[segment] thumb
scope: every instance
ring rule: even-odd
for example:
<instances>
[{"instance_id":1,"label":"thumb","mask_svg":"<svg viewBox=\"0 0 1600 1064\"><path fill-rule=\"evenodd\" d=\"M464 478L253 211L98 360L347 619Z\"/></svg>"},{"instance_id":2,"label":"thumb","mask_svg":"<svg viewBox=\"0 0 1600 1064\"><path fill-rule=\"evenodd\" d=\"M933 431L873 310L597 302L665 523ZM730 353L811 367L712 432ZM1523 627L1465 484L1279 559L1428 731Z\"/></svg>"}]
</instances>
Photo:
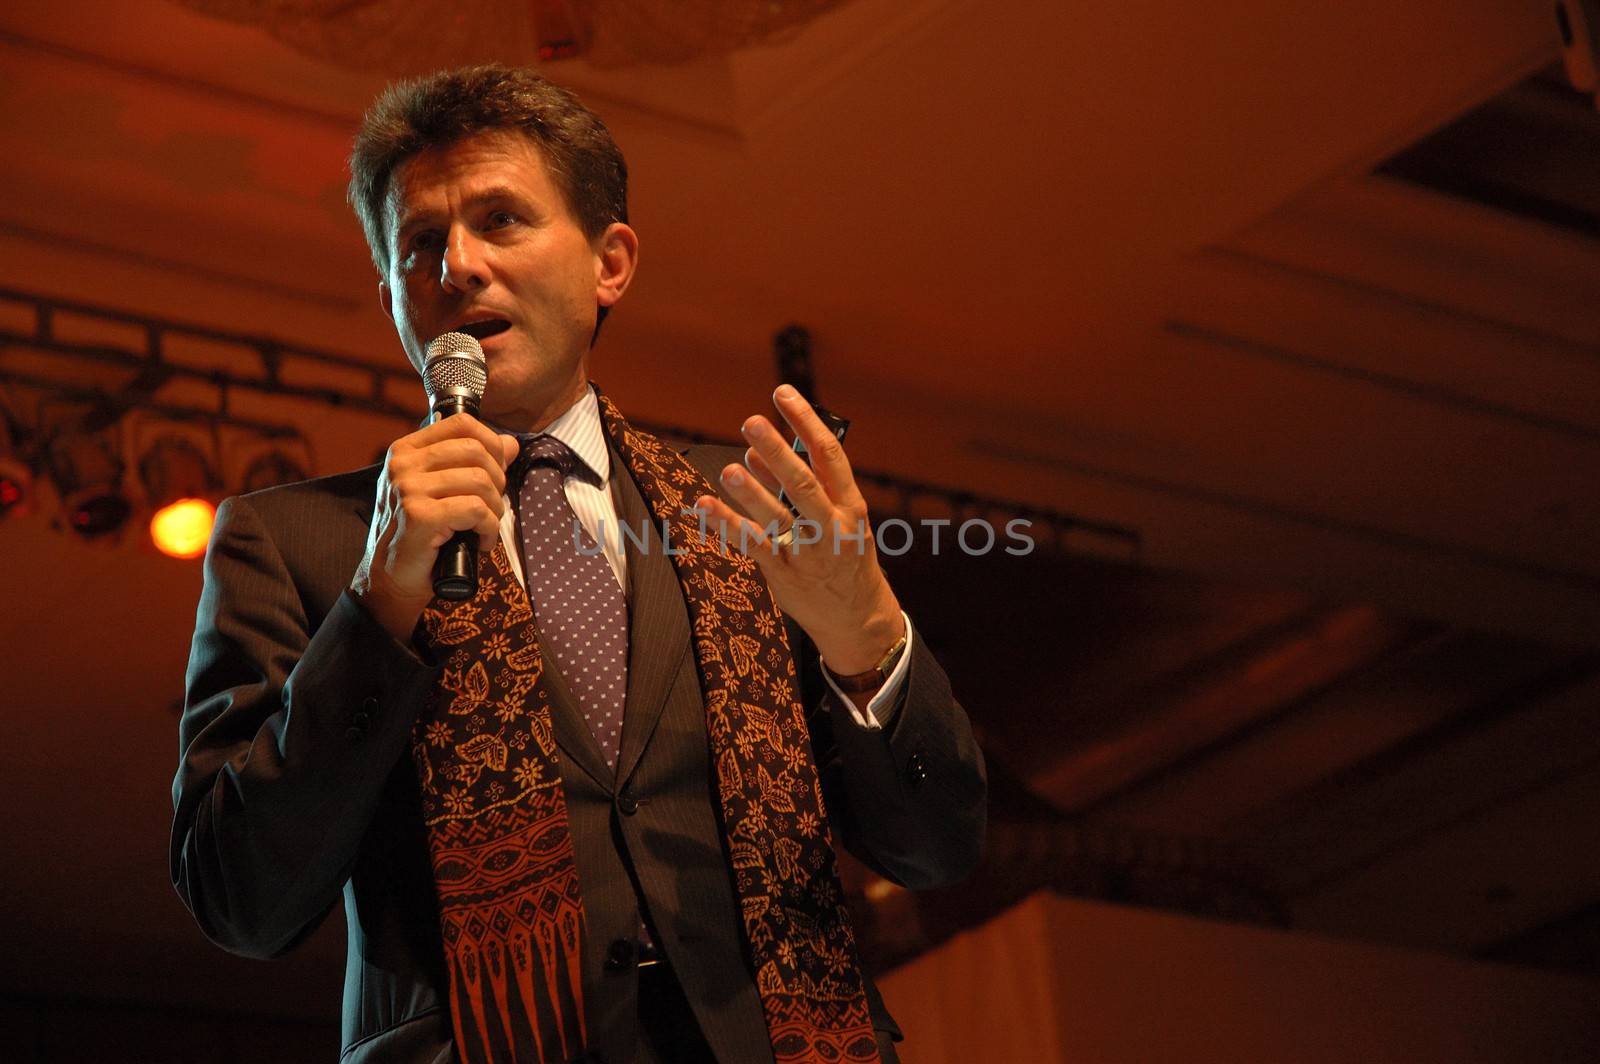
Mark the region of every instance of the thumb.
<instances>
[{"instance_id":1,"label":"thumb","mask_svg":"<svg viewBox=\"0 0 1600 1064\"><path fill-rule=\"evenodd\" d=\"M500 441L502 450L502 468L508 467L517 457L521 448L521 441L511 435L503 435L498 437Z\"/></svg>"}]
</instances>

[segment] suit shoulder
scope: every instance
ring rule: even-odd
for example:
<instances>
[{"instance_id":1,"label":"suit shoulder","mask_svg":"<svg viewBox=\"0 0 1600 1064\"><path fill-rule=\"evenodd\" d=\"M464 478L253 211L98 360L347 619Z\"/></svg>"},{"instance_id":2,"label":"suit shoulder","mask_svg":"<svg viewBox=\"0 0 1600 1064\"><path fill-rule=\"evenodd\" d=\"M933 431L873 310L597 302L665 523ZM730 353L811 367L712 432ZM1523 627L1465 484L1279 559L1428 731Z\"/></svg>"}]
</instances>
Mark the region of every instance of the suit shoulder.
<instances>
[{"instance_id":1,"label":"suit shoulder","mask_svg":"<svg viewBox=\"0 0 1600 1064\"><path fill-rule=\"evenodd\" d=\"M376 464L359 469L271 487L235 496L234 505L246 505L267 520L281 516L300 515L326 508L344 510L371 506L381 466Z\"/></svg>"},{"instance_id":2,"label":"suit shoulder","mask_svg":"<svg viewBox=\"0 0 1600 1064\"><path fill-rule=\"evenodd\" d=\"M372 511L379 466L274 487L229 498L220 506L208 567L225 566L229 559L243 561L247 569L266 565L293 582L308 616L319 624L360 563Z\"/></svg>"}]
</instances>

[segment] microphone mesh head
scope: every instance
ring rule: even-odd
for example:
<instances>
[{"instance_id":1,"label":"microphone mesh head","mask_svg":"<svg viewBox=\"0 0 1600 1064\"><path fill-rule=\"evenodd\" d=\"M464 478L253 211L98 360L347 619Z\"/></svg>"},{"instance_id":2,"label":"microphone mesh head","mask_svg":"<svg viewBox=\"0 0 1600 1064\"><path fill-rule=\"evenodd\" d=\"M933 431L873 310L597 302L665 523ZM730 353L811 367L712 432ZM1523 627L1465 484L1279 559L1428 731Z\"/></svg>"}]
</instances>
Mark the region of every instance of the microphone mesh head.
<instances>
[{"instance_id":1,"label":"microphone mesh head","mask_svg":"<svg viewBox=\"0 0 1600 1064\"><path fill-rule=\"evenodd\" d=\"M424 386L431 399L446 394L467 394L480 400L487 384L487 366L480 344L473 336L459 332L448 332L429 342L423 370Z\"/></svg>"}]
</instances>

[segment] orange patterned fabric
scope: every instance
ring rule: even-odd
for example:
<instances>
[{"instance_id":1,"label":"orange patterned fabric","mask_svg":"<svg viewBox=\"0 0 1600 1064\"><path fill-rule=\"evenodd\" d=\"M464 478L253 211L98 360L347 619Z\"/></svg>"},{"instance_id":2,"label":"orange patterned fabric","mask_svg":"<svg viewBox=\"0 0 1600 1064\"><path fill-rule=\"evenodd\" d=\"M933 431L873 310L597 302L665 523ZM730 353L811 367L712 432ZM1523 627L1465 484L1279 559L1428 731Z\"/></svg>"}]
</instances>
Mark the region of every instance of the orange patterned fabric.
<instances>
[{"instance_id":1,"label":"orange patterned fabric","mask_svg":"<svg viewBox=\"0 0 1600 1064\"><path fill-rule=\"evenodd\" d=\"M481 568L479 594L463 604L435 600L424 614L422 642L445 664L436 697L414 726L412 742L436 882L458 1054L465 1063L568 1060L584 1047L581 965L584 919L532 609L500 545ZM733 883L777 1064L824 1061L873 1064L879 1060L850 922L838 876L819 784L782 619L755 564L704 533L689 506L711 487L679 454L628 425L608 398L599 397L606 432L667 536L688 606Z\"/></svg>"},{"instance_id":2,"label":"orange patterned fabric","mask_svg":"<svg viewBox=\"0 0 1600 1064\"><path fill-rule=\"evenodd\" d=\"M582 995L583 910L538 643L530 601L514 575L503 545L497 545L481 567L478 594L464 603L435 599L424 613L422 643L444 666L435 698L413 727L412 745L439 904L456 1046L463 1064L566 1061L581 1055L586 1041Z\"/></svg>"},{"instance_id":3,"label":"orange patterned fabric","mask_svg":"<svg viewBox=\"0 0 1600 1064\"><path fill-rule=\"evenodd\" d=\"M651 435L632 429L603 394L599 406L608 434L678 555L672 557L687 601L734 884L777 1064L848 1061L857 1064L879 1061L849 914L839 880L808 728L798 695L796 670L780 614L755 563L702 532L698 517L687 508L712 488L686 460Z\"/></svg>"}]
</instances>

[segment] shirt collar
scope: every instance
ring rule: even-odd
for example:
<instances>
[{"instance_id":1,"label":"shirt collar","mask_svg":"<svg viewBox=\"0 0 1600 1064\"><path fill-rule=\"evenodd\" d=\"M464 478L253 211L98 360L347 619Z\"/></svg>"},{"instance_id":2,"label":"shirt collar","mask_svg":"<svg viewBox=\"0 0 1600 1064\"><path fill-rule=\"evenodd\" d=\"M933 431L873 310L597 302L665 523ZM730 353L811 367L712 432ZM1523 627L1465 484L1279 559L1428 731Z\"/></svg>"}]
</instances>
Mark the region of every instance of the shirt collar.
<instances>
[{"instance_id":1,"label":"shirt collar","mask_svg":"<svg viewBox=\"0 0 1600 1064\"><path fill-rule=\"evenodd\" d=\"M600 487L608 487L610 471L609 451L598 407L597 395L592 387L585 387L582 396L540 433L510 433L525 442L543 435L552 436L568 446L579 460L596 478Z\"/></svg>"}]
</instances>

